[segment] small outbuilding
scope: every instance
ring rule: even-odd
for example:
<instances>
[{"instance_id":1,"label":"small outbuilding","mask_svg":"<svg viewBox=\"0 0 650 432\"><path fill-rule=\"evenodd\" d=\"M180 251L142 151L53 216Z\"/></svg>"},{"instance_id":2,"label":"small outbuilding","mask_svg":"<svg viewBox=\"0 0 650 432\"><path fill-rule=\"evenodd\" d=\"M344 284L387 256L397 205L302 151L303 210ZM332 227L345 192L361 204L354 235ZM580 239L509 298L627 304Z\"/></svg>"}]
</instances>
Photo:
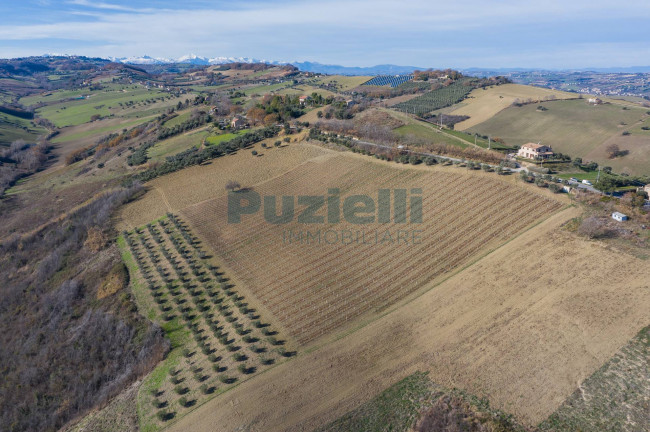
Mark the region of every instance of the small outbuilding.
<instances>
[{"instance_id":1,"label":"small outbuilding","mask_svg":"<svg viewBox=\"0 0 650 432\"><path fill-rule=\"evenodd\" d=\"M614 212L613 214L612 212L612 218L620 222L628 220L628 216L622 213L618 212Z\"/></svg>"}]
</instances>

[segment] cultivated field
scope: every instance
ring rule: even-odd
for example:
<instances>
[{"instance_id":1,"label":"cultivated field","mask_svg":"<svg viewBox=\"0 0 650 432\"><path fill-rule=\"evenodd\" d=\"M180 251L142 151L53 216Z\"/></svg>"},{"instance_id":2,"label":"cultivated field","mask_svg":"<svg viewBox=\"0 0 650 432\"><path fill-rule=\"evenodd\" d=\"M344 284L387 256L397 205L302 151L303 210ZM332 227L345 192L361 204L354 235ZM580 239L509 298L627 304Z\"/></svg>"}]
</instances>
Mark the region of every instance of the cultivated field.
<instances>
[{"instance_id":1,"label":"cultivated field","mask_svg":"<svg viewBox=\"0 0 650 432\"><path fill-rule=\"evenodd\" d=\"M579 214L579 209L572 208L557 214L450 278L427 291L423 295L355 332L275 368L207 403L172 427L172 431L244 430L259 431L286 431L309 430L334 420L372 398L393 384L418 370L428 371L432 381L448 387L459 387L475 395L489 397L490 405L515 415L517 419L529 425L535 425L543 421L571 395L581 382L599 368L648 323L650 270L646 262L574 236L561 228L564 223Z\"/></svg>"},{"instance_id":2,"label":"cultivated field","mask_svg":"<svg viewBox=\"0 0 650 432\"><path fill-rule=\"evenodd\" d=\"M483 89L474 89L463 102L460 108L450 111L449 114L456 115L465 115L470 117L470 118L455 125L455 130L465 130L488 120L517 100L524 101L529 99L538 100L543 100L547 98L567 99L576 98L576 94L537 87L514 84L506 84Z\"/></svg>"},{"instance_id":3,"label":"cultivated field","mask_svg":"<svg viewBox=\"0 0 650 432\"><path fill-rule=\"evenodd\" d=\"M540 142L552 146L555 151L586 159L592 159L604 166L625 166L629 163L634 170L631 174L650 174L650 135L634 131L628 136L622 136L623 132L629 129L635 130L647 116L645 109L623 107L613 104L608 104L595 106L589 105L585 99L572 100L553 101L507 108L488 120L470 128L469 131L501 138L509 145L520 145L530 142ZM636 163L630 155L614 160L603 157L605 144L610 139L620 140L622 144L627 137L642 141L634 144ZM537 110L538 105L546 107L545 111ZM620 145L622 150L626 149L624 145Z\"/></svg>"},{"instance_id":4,"label":"cultivated field","mask_svg":"<svg viewBox=\"0 0 650 432\"><path fill-rule=\"evenodd\" d=\"M464 99L473 88L465 85L460 80L450 85L439 89L428 92L409 100L394 105L393 108L397 110L421 116L431 112L457 103Z\"/></svg>"},{"instance_id":5,"label":"cultivated field","mask_svg":"<svg viewBox=\"0 0 650 432\"><path fill-rule=\"evenodd\" d=\"M188 206L225 194L225 185L230 180L238 181L243 187L249 187L277 176L310 159L327 154L326 150L311 145L285 145L279 148L264 149L259 144L254 147L260 154L253 156L250 151L244 150L212 161L200 166L193 166L151 181L146 185L152 190L140 199L120 209L121 228L130 229L143 225L170 212L178 212ZM275 139L265 141L270 146Z\"/></svg>"},{"instance_id":6,"label":"cultivated field","mask_svg":"<svg viewBox=\"0 0 650 432\"><path fill-rule=\"evenodd\" d=\"M526 227L560 208L561 203L498 180L495 176L463 176L456 173L396 168L344 155L333 155L314 161L309 161L290 171L267 182L252 186L262 196L325 196L329 188L339 188L342 198L359 194L376 196L379 188L402 189L411 196L413 189L421 189L424 200L422 223L372 223L359 225L342 221L334 225L319 224L305 225L295 220L285 224L273 224L266 221L261 212L237 224L229 224L227 200L224 194L214 199L182 209L182 214L225 263L282 323L289 333L301 343L306 344L367 314L379 311L409 295L428 282L446 275L510 238ZM256 258L261 250L270 252L261 260ZM407 209L393 211L393 220Z\"/></svg>"},{"instance_id":7,"label":"cultivated field","mask_svg":"<svg viewBox=\"0 0 650 432\"><path fill-rule=\"evenodd\" d=\"M211 258L182 221L172 214L158 221L124 234L122 246L124 259L134 280L131 285L141 313L162 326L172 343L172 350L163 363L145 379L138 395L138 409L142 432L149 432L186 413L195 405L219 394L241 381L293 354L288 344L242 293L241 289L217 266L213 264Z\"/></svg>"},{"instance_id":8,"label":"cultivated field","mask_svg":"<svg viewBox=\"0 0 650 432\"><path fill-rule=\"evenodd\" d=\"M367 81L373 78L372 76L352 76L334 75L318 77L314 82L317 83L329 85L335 85L339 91L347 91L352 89L361 85Z\"/></svg>"}]
</instances>

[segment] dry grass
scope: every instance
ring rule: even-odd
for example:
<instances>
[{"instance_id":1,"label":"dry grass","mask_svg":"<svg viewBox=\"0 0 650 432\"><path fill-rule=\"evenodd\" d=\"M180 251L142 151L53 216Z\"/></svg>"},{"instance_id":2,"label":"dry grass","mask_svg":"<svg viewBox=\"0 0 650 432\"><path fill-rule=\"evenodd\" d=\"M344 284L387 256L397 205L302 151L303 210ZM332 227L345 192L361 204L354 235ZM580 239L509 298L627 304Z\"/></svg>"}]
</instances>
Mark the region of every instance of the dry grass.
<instances>
[{"instance_id":1,"label":"dry grass","mask_svg":"<svg viewBox=\"0 0 650 432\"><path fill-rule=\"evenodd\" d=\"M477 125L491 118L502 110L508 107L517 99L524 101L531 98L536 100L554 96L558 99L566 99L578 97L575 94L537 87L514 84L507 84L484 89L479 89L473 90L463 102L461 107L450 112L453 115L465 115L470 117L470 118L455 125L455 130L465 130Z\"/></svg>"},{"instance_id":2,"label":"dry grass","mask_svg":"<svg viewBox=\"0 0 650 432\"><path fill-rule=\"evenodd\" d=\"M175 173L156 179L146 185L151 191L137 201L120 209L121 228L126 228L139 226L164 215L167 211L176 212L190 205L222 195L226 193L225 186L229 180L235 180L245 187L254 185L279 175L308 160L325 154L326 150L306 144L283 143L281 148L262 149L261 143L254 147L258 152L258 156L253 156L250 150L243 150L231 155L211 161L203 165L191 167ZM272 146L276 138L264 141L267 146Z\"/></svg>"},{"instance_id":3,"label":"dry grass","mask_svg":"<svg viewBox=\"0 0 650 432\"><path fill-rule=\"evenodd\" d=\"M596 370L647 323L647 311L650 307L650 293L647 288L650 272L645 262L566 233L561 228L563 223L579 214L578 209L570 209L556 215L409 303L351 334L300 356L290 363L274 369L208 403L170 429L174 431L234 430L239 427L248 427L252 430L279 431L308 430L331 421L372 398L389 386L418 370L428 370L432 381L448 387L458 387L476 395L488 397L491 405L513 414L524 423L534 425L547 418L573 392L580 382Z\"/></svg>"}]
</instances>

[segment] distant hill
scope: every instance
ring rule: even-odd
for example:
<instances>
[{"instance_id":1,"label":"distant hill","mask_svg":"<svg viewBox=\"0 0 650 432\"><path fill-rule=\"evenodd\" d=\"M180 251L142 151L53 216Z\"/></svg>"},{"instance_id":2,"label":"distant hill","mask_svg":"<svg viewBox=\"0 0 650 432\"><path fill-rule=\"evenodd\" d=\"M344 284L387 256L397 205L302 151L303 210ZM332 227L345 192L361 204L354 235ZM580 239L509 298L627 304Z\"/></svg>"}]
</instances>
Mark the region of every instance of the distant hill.
<instances>
[{"instance_id":1,"label":"distant hill","mask_svg":"<svg viewBox=\"0 0 650 432\"><path fill-rule=\"evenodd\" d=\"M293 62L292 64L302 71L337 75L394 75L409 74L416 70L423 70L427 68L411 66L402 66L390 64L386 64L367 67L350 67L338 65L328 65L315 62Z\"/></svg>"}]
</instances>

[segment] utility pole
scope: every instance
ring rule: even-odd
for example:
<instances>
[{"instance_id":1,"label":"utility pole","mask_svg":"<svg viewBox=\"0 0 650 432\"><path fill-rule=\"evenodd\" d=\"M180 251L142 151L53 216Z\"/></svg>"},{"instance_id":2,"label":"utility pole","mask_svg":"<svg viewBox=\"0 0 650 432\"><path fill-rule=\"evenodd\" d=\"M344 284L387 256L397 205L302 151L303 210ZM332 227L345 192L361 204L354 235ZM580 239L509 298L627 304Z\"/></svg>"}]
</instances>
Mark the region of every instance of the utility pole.
<instances>
[{"instance_id":1,"label":"utility pole","mask_svg":"<svg viewBox=\"0 0 650 432\"><path fill-rule=\"evenodd\" d=\"M491 136L489 136L488 139L488 150L492 149L491 148Z\"/></svg>"},{"instance_id":2,"label":"utility pole","mask_svg":"<svg viewBox=\"0 0 650 432\"><path fill-rule=\"evenodd\" d=\"M597 176L596 183L600 182L599 181L599 180L601 169L600 165L599 168Z\"/></svg>"}]
</instances>

